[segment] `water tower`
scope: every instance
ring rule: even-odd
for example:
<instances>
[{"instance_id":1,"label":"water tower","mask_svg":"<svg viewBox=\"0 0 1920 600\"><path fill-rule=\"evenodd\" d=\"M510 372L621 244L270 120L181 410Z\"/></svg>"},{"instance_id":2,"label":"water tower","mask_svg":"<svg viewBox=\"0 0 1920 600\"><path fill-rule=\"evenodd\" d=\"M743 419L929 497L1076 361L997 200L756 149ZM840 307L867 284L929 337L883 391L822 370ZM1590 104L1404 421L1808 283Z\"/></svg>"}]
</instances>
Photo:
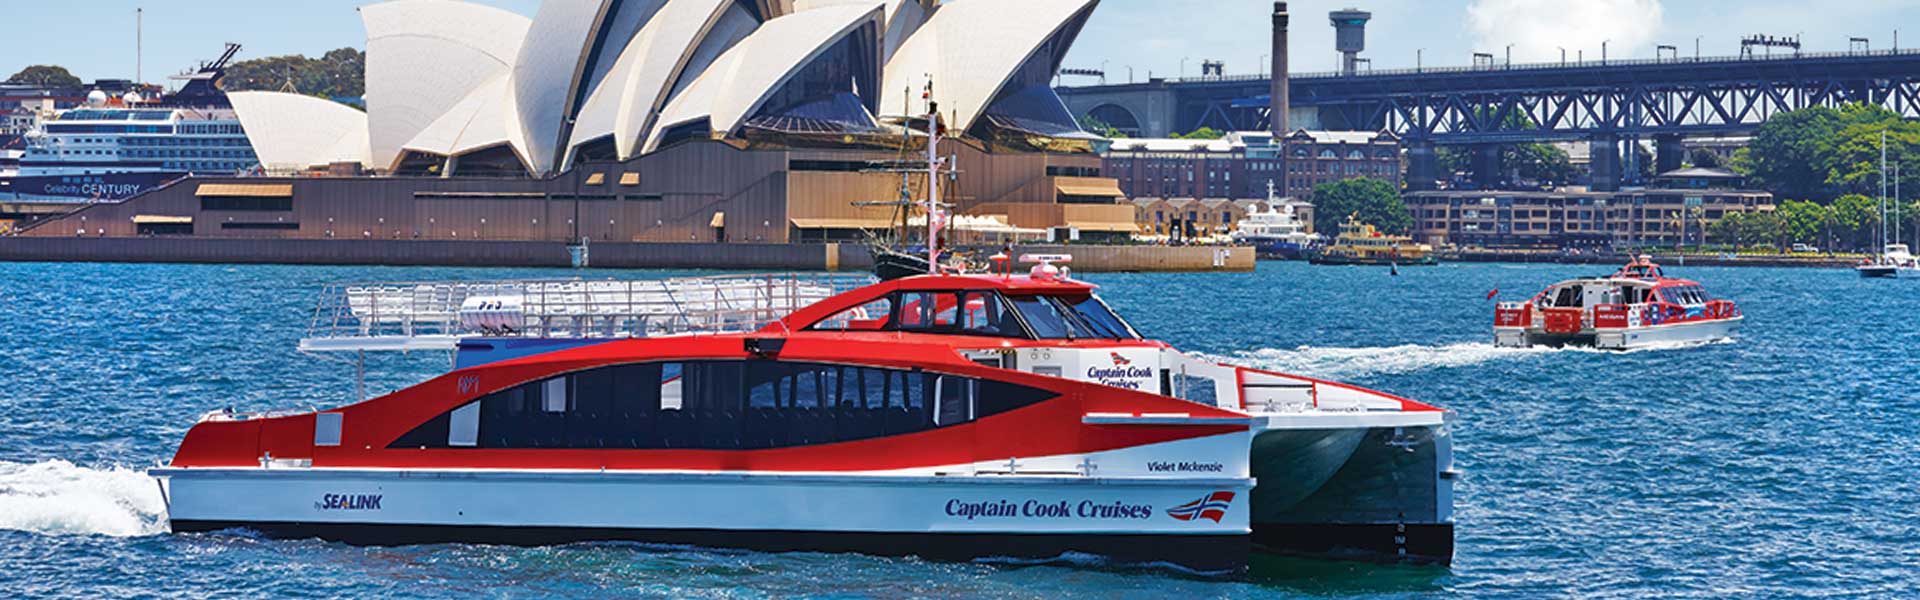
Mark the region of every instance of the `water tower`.
<instances>
[{"instance_id":1,"label":"water tower","mask_svg":"<svg viewBox=\"0 0 1920 600\"><path fill-rule=\"evenodd\" d=\"M1331 12L1329 16L1332 24L1336 31L1336 50L1342 54L1342 73L1348 75L1354 75L1357 69L1358 54L1365 50L1365 27L1371 18L1371 13L1351 8Z\"/></svg>"}]
</instances>

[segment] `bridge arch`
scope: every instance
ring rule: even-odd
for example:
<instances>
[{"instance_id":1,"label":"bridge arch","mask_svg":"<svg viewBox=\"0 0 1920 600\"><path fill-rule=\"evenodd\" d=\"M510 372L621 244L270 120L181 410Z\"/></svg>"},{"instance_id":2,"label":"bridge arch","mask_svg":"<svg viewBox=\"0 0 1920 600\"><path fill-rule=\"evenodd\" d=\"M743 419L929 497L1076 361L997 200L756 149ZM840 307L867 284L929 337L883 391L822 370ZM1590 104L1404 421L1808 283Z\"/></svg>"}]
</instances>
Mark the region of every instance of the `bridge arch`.
<instances>
[{"instance_id":1,"label":"bridge arch","mask_svg":"<svg viewBox=\"0 0 1920 600\"><path fill-rule=\"evenodd\" d=\"M1104 123L1125 135L1137 137L1142 135L1141 121L1133 111L1123 106L1113 103L1103 103L1087 111L1085 116Z\"/></svg>"}]
</instances>

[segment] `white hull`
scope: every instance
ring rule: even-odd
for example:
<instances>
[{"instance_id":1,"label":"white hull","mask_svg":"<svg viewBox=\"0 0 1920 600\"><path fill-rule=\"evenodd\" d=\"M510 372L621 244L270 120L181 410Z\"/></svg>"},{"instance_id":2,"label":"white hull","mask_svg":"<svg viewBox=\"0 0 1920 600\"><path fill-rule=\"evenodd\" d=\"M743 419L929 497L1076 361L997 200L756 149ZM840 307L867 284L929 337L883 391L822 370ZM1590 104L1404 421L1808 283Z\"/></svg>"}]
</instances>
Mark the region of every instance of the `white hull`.
<instances>
[{"instance_id":1,"label":"white hull","mask_svg":"<svg viewBox=\"0 0 1920 600\"><path fill-rule=\"evenodd\" d=\"M169 516L176 532L244 528L291 537L317 537L372 544L460 541L519 544L616 540L780 550L840 550L962 559L996 556L1047 559L1072 551L1138 561L1166 561L1201 570L1233 570L1244 564L1248 533L1248 478L1113 478L1072 475L996 475L956 476L637 472L281 468L155 469L167 493ZM1175 519L1167 510L1222 492L1234 494L1218 518Z\"/></svg>"},{"instance_id":2,"label":"white hull","mask_svg":"<svg viewBox=\"0 0 1920 600\"><path fill-rule=\"evenodd\" d=\"M1731 338L1737 331L1744 317L1633 327L1586 330L1578 334L1553 334L1518 327L1495 327L1495 345L1501 347L1530 347L1536 345L1589 345L1601 349L1624 350L1658 346L1708 342Z\"/></svg>"}]
</instances>

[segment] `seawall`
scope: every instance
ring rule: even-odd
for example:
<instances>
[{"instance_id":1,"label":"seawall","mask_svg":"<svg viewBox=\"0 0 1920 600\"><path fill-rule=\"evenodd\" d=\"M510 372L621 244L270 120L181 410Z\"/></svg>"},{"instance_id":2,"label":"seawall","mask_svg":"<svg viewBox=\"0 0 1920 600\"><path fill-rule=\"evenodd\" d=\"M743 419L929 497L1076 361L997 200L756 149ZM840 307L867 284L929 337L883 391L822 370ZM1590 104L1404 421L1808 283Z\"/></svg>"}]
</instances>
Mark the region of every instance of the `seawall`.
<instances>
[{"instance_id":1,"label":"seawall","mask_svg":"<svg viewBox=\"0 0 1920 600\"><path fill-rule=\"evenodd\" d=\"M0 237L0 261L33 262L108 262L513 267L570 267L571 259L566 243L546 241L428 240L348 240L157 237ZM872 263L863 244L636 243L602 242L590 244L590 265L595 268L637 268L751 270L866 270ZM1081 271L1251 271L1254 267L1253 250L1244 247L1076 246L1018 246L1014 253L1072 254L1071 268Z\"/></svg>"}]
</instances>

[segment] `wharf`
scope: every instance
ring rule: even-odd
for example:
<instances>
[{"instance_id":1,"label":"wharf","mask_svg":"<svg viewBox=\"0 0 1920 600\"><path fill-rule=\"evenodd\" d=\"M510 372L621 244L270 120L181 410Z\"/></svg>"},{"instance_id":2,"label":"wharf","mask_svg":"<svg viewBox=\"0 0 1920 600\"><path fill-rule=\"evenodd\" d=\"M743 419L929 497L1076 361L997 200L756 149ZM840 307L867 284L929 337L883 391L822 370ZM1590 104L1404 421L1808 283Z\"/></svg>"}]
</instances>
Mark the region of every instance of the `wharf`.
<instances>
[{"instance_id":1,"label":"wharf","mask_svg":"<svg viewBox=\"0 0 1920 600\"><path fill-rule=\"evenodd\" d=\"M1647 250L1657 263L1676 266L1798 267L1807 268L1849 268L1860 263L1862 255L1840 254L1742 254L1732 255L1724 253L1678 253L1669 251ZM1629 254L1607 253L1588 253L1572 254L1556 251L1520 250L1452 250L1436 252L1441 262L1484 262L1584 264L1618 265L1633 259Z\"/></svg>"},{"instance_id":2,"label":"wharf","mask_svg":"<svg viewBox=\"0 0 1920 600\"><path fill-rule=\"evenodd\" d=\"M352 240L156 237L0 237L0 262L91 262L453 266L488 267L568 267L572 264L567 244L559 241L449 240ZM590 263L593 268L755 270L866 270L873 264L864 244L787 244L606 242L590 244ZM1039 245L1015 247L1015 254L1072 254L1072 269L1083 272L1176 272L1253 271L1256 261L1252 247L1186 246Z\"/></svg>"}]
</instances>

